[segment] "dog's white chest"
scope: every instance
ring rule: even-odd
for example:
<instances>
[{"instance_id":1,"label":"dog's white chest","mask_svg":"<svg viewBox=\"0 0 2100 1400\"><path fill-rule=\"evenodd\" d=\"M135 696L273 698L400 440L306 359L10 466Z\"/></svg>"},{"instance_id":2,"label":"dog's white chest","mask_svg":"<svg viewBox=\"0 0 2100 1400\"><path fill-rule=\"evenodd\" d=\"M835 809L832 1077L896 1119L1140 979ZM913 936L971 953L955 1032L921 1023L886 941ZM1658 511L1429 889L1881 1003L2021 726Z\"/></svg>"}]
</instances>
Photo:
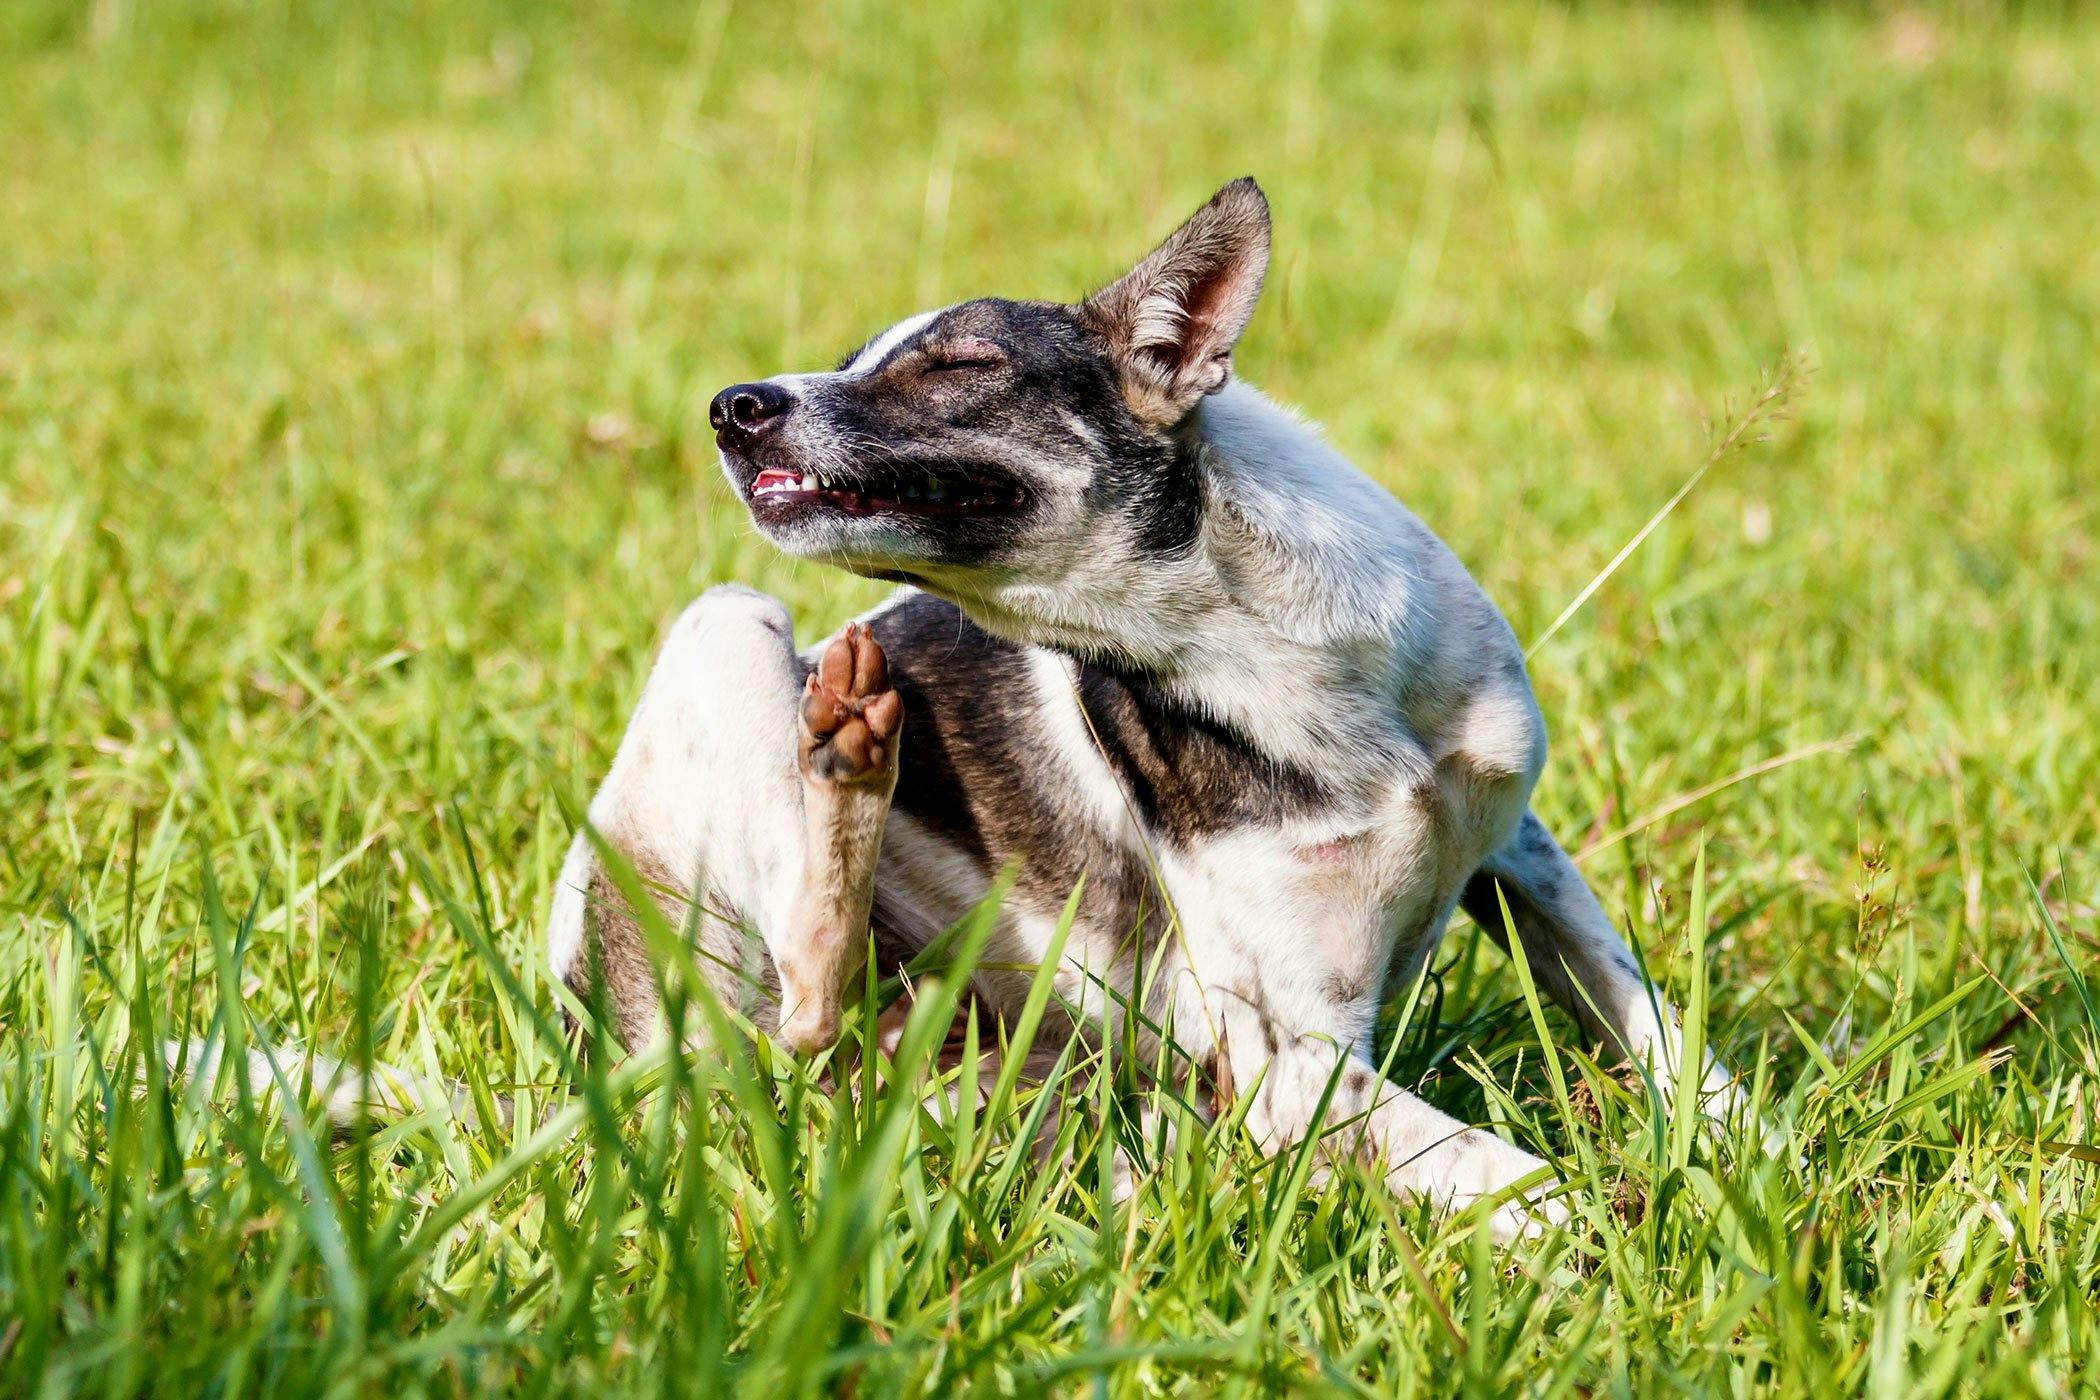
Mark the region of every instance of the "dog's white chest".
<instances>
[{"instance_id":1,"label":"dog's white chest","mask_svg":"<svg viewBox=\"0 0 2100 1400\"><path fill-rule=\"evenodd\" d=\"M1208 1003L1217 996L1256 995L1270 1005L1308 1009L1372 1005L1401 945L1432 937L1453 896L1451 873L1465 858L1444 845L1445 824L1429 800L1410 794L1391 801L1372 824L1341 831L1281 827L1243 830L1160 856L1161 877L1175 905L1187 962L1185 975Z\"/></svg>"}]
</instances>

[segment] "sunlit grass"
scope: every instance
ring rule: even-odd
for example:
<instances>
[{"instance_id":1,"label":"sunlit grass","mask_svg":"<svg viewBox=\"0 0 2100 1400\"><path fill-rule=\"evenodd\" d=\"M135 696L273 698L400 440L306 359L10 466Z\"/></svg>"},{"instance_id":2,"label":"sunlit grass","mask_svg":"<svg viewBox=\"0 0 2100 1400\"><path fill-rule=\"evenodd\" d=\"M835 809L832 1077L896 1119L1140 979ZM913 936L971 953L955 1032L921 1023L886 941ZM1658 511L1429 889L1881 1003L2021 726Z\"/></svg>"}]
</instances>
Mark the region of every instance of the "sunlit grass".
<instances>
[{"instance_id":1,"label":"sunlit grass","mask_svg":"<svg viewBox=\"0 0 2100 1400\"><path fill-rule=\"evenodd\" d=\"M31 2L0 11L0 1392L628 1390L1110 1392L2061 1394L2095 1369L2096 929L2100 267L2091 254L2100 28L2089 15L1585 7L631 6L618 11ZM1757 1118L1709 1133L1605 1068L1468 925L1386 1019L1394 1079L1553 1158L1577 1226L1515 1249L1199 1117L1114 1047L968 1111L931 1110L930 1056L971 926L919 974L920 1022L892 1065L798 1067L770 1051L575 1063L539 959L540 918L574 812L605 766L661 625L707 583L734 577L781 594L811 639L878 595L874 586L777 557L750 533L714 473L705 395L734 378L821 362L920 305L983 291L1068 296L1108 276L1225 178L1251 171L1277 207L1277 266L1239 367L1307 414L1455 545L1529 643L1556 750L1538 800L1661 981L1744 1073ZM466 1093L338 1137L292 1096L166 1074L155 1047L184 1038L276 1046L287 1086L305 1082L298 1047L459 1082ZM1617 564L1791 352L1814 371ZM1116 1147L1141 1164L1133 1201L1111 1191Z\"/></svg>"}]
</instances>

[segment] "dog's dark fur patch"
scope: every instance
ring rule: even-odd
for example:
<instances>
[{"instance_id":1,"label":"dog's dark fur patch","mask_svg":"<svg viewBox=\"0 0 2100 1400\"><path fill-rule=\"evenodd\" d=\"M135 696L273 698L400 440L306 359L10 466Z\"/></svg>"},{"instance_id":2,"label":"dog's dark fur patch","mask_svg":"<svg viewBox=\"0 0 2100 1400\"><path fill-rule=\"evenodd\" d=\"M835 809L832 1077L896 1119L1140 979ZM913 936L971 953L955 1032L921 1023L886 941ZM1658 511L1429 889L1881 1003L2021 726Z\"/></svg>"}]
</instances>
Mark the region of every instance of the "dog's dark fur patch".
<instances>
[{"instance_id":1,"label":"dog's dark fur patch","mask_svg":"<svg viewBox=\"0 0 2100 1400\"><path fill-rule=\"evenodd\" d=\"M983 631L950 602L921 593L880 614L870 626L890 657L892 673L914 723L894 805L992 869L1011 858L1042 853L1046 837L1054 849L1060 830L1076 836L1085 827L1044 809L1044 785L1032 774L1049 747L1038 731L1042 701L1021 649ZM1328 796L1315 778L1264 753L1243 735L1175 698L1151 679L1081 662L1076 686L1103 756L1146 825L1181 844L1313 808ZM1091 870L1095 880L1129 859L1074 846L1047 862L1068 893L1071 874Z\"/></svg>"},{"instance_id":2,"label":"dog's dark fur patch","mask_svg":"<svg viewBox=\"0 0 2100 1400\"><path fill-rule=\"evenodd\" d=\"M1019 892L1055 909L1083 875L1087 879L1089 911L1110 927L1135 928L1142 922L1149 877L1141 858L1099 837L1096 822L1059 808L1057 787L1040 782L1038 767L1051 749L1040 733L1041 701L1021 650L981 630L949 602L919 593L871 619L870 629L889 655L891 680L903 696L911 730L900 751L900 772L892 807L967 854L987 874L1017 861Z\"/></svg>"},{"instance_id":3,"label":"dog's dark fur patch","mask_svg":"<svg viewBox=\"0 0 2100 1400\"><path fill-rule=\"evenodd\" d=\"M1095 664L1081 666L1079 692L1105 754L1147 824L1183 844L1245 826L1266 823L1318 806L1327 796L1316 778L1268 755L1230 726L1177 699L1148 676L1120 674Z\"/></svg>"}]
</instances>

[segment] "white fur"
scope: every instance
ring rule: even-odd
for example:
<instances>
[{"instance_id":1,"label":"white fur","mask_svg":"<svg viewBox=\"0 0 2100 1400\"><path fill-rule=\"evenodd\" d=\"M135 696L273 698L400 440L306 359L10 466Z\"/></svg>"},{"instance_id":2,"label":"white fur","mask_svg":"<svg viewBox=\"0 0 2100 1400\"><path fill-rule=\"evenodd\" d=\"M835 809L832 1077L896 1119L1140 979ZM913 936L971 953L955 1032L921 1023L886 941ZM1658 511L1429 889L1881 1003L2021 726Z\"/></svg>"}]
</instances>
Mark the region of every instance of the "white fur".
<instances>
[{"instance_id":1,"label":"white fur","mask_svg":"<svg viewBox=\"0 0 2100 1400\"><path fill-rule=\"evenodd\" d=\"M567 981L583 948L586 914L586 891L590 873L591 850L587 835L579 832L571 842L557 877L549 913L548 967L556 981Z\"/></svg>"},{"instance_id":2,"label":"white fur","mask_svg":"<svg viewBox=\"0 0 2100 1400\"><path fill-rule=\"evenodd\" d=\"M1059 764L1069 776L1072 791L1080 798L1089 816L1115 845L1140 850L1144 839L1128 796L1100 753L1077 694L1076 667L1069 656L1043 648L1031 648L1027 655L1046 728L1052 741L1044 759Z\"/></svg>"},{"instance_id":3,"label":"white fur","mask_svg":"<svg viewBox=\"0 0 2100 1400\"><path fill-rule=\"evenodd\" d=\"M940 310L936 309L906 318L887 329L868 343L841 372L848 376L864 375L880 365L892 351L918 333L940 315Z\"/></svg>"}]
</instances>

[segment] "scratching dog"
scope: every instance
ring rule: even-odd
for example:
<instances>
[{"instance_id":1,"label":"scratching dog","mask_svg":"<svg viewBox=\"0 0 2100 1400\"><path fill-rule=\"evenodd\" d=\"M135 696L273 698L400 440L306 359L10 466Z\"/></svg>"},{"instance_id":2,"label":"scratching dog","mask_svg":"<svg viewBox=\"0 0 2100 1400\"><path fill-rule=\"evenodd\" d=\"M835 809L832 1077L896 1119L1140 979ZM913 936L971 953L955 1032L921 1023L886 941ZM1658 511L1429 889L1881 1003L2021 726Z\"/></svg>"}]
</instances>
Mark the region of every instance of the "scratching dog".
<instances>
[{"instance_id":1,"label":"scratching dog","mask_svg":"<svg viewBox=\"0 0 2100 1400\"><path fill-rule=\"evenodd\" d=\"M972 908L1004 867L1019 871L974 984L980 1003L1013 1017L1075 885L1084 890L1054 983L1078 1031L1114 1029L1127 1014L1251 1098L1244 1123L1273 1147L1321 1130L1319 1110L1349 1130L1329 1147L1378 1161L1393 1186L1455 1208L1492 1195L1496 1232L1507 1237L1558 1213L1557 1203L1511 1189L1543 1164L1490 1132L1467 1127L1378 1076L1371 1037L1383 994L1418 975L1459 906L1499 939L1513 926L1537 982L1593 1036L1662 1080L1725 1085L1719 1064L1681 1068L1675 1025L1569 858L1528 806L1547 740L1513 632L1446 546L1301 420L1231 374L1232 351L1255 310L1270 254L1270 210L1256 183L1230 183L1125 275L1078 304L982 298L907 318L824 372L781 375L724 388L709 409L723 472L759 532L785 552L900 585L886 601L811 653L798 652L782 605L733 585L707 592L672 626L588 819L700 942L708 977L799 1052L829 1045L871 932L881 957L903 960ZM597 992L630 1047L664 1033L658 988L637 922L581 832L563 864L549 925L552 971L587 998Z\"/></svg>"}]
</instances>

